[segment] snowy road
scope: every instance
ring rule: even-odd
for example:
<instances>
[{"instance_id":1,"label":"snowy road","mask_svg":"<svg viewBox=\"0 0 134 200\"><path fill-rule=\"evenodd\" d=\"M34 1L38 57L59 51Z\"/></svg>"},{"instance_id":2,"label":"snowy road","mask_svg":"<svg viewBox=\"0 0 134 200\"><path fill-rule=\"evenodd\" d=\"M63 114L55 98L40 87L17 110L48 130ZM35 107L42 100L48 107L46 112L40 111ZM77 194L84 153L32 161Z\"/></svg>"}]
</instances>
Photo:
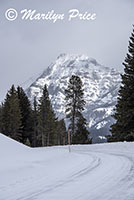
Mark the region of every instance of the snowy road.
<instances>
[{"instance_id":1,"label":"snowy road","mask_svg":"<svg viewBox=\"0 0 134 200\"><path fill-rule=\"evenodd\" d=\"M80 146L72 146L72 153L69 153L67 147L59 147L41 148L31 149L11 140L0 134L0 156L1 160L0 167L0 200L76 200L134 200L134 143L120 143Z\"/></svg>"}]
</instances>

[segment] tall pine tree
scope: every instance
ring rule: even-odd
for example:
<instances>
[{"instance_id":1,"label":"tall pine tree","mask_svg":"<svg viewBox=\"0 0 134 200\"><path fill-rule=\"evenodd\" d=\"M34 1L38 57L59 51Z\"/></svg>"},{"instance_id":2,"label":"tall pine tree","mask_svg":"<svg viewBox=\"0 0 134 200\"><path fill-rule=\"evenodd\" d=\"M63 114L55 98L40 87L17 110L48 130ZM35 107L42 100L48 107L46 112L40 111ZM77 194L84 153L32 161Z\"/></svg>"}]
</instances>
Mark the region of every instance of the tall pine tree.
<instances>
[{"instance_id":1,"label":"tall pine tree","mask_svg":"<svg viewBox=\"0 0 134 200\"><path fill-rule=\"evenodd\" d=\"M125 68L124 69L124 73L125 74L121 75L122 79L122 83L119 91L119 95L117 103L115 110L115 112L113 116L116 121L111 127L112 137L109 138L109 141L123 141L125 140L130 141L134 141L134 29L133 31L130 38L129 44L128 51L127 55L123 64Z\"/></svg>"},{"instance_id":2,"label":"tall pine tree","mask_svg":"<svg viewBox=\"0 0 134 200\"><path fill-rule=\"evenodd\" d=\"M57 135L56 133L57 137L57 144L60 145L65 145L67 142L67 133L65 124L64 119L62 119L58 121L57 119L56 125L57 123L56 128L56 129Z\"/></svg>"},{"instance_id":3,"label":"tall pine tree","mask_svg":"<svg viewBox=\"0 0 134 200\"><path fill-rule=\"evenodd\" d=\"M6 134L5 135L9 136L14 139L18 141L21 141L22 137L22 126L21 119L22 119L18 96L14 86L13 84L12 86L8 93L7 93L5 101L3 105L2 114L2 133Z\"/></svg>"},{"instance_id":4,"label":"tall pine tree","mask_svg":"<svg viewBox=\"0 0 134 200\"><path fill-rule=\"evenodd\" d=\"M33 122L34 125L33 128L34 126L33 130L34 128L33 135L33 145L34 147L38 146L37 135L38 137L38 110L36 97L34 97L33 108L33 113L32 111L33 118Z\"/></svg>"},{"instance_id":5,"label":"tall pine tree","mask_svg":"<svg viewBox=\"0 0 134 200\"><path fill-rule=\"evenodd\" d=\"M17 89L17 93L19 101L19 104L21 112L22 118L21 117L22 127L22 143L24 143L25 145L27 138L30 142L31 146L33 146L33 131L34 133L33 127L34 125L32 115L32 110L30 102L22 87L19 87L18 85Z\"/></svg>"},{"instance_id":6,"label":"tall pine tree","mask_svg":"<svg viewBox=\"0 0 134 200\"><path fill-rule=\"evenodd\" d=\"M82 115L82 110L83 112L85 104L84 95L84 91L82 82L80 78L81 77L75 76L77 75L72 75L72 77L70 78L68 86L65 92L66 98L65 96L66 104L66 117L69 118L69 119L71 123L69 124L69 128L71 132L71 141L74 142L74 137L78 139L75 139L75 143L83 143L83 138L85 134L85 130L83 129L85 125L85 120ZM80 127L80 125L82 126L81 129L82 132L81 133L78 131L78 127ZM80 134L82 134L82 139L81 141L77 138L80 138ZM82 118L82 123L79 123ZM85 142L87 139L88 138L85 138ZM77 133L77 137L76 135Z\"/></svg>"},{"instance_id":7,"label":"tall pine tree","mask_svg":"<svg viewBox=\"0 0 134 200\"><path fill-rule=\"evenodd\" d=\"M86 127L87 126L86 119L82 116L84 115L80 114L78 119L77 122L77 128L75 133L72 137L72 143L75 144L89 144L91 143L91 139L90 141L88 137L89 133L89 132Z\"/></svg>"},{"instance_id":8,"label":"tall pine tree","mask_svg":"<svg viewBox=\"0 0 134 200\"><path fill-rule=\"evenodd\" d=\"M0 105L0 132L2 132L2 105Z\"/></svg>"},{"instance_id":9,"label":"tall pine tree","mask_svg":"<svg viewBox=\"0 0 134 200\"><path fill-rule=\"evenodd\" d=\"M56 131L55 133L56 125L56 119L55 114L52 108L52 106L49 97L49 95L46 84L43 89L43 93L39 101L39 105L38 110L39 108L38 123L38 140L41 146L45 146L54 145L56 144Z\"/></svg>"}]
</instances>

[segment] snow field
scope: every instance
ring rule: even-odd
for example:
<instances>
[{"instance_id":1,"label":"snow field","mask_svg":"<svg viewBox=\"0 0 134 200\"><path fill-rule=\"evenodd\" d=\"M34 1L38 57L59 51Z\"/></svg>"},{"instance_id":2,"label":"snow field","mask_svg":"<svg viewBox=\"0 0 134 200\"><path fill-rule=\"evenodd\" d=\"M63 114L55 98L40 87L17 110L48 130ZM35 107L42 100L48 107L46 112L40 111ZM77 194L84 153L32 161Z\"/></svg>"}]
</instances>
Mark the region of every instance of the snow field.
<instances>
[{"instance_id":1,"label":"snow field","mask_svg":"<svg viewBox=\"0 0 134 200\"><path fill-rule=\"evenodd\" d=\"M134 198L134 143L116 143L110 144L88 145L77 145L71 147L71 153L68 152L68 148L67 146L36 148L29 148L1 134L0 135L0 156L1 160L0 169L0 200L68 200L111 200L133 200Z\"/></svg>"}]
</instances>

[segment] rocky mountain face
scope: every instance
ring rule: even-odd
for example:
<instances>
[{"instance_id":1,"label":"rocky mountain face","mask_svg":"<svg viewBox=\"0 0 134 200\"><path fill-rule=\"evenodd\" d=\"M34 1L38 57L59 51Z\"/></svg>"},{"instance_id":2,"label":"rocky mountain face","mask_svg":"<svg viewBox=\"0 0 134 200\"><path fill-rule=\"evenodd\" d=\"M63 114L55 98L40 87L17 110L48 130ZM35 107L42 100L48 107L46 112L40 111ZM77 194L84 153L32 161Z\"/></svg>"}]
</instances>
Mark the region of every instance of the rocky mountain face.
<instances>
[{"instance_id":1,"label":"rocky mountain face","mask_svg":"<svg viewBox=\"0 0 134 200\"><path fill-rule=\"evenodd\" d=\"M105 136L111 133L109 131L110 126L113 122L113 118L111 116L117 100L117 97L120 84L121 81L120 74L117 70L113 68L109 68L99 64L96 60L88 57L84 55L73 55L61 54L56 60L56 61L51 64L30 86L26 91L29 98L32 102L35 95L38 100L42 93L43 84L47 84L52 104L55 111L59 119L65 118L65 96L64 92L68 82L72 74L80 76L84 85L86 106L85 105L85 110L83 113L88 123L88 127L91 133L90 135L93 139L93 143L100 142L105 142L106 140Z\"/></svg>"}]
</instances>

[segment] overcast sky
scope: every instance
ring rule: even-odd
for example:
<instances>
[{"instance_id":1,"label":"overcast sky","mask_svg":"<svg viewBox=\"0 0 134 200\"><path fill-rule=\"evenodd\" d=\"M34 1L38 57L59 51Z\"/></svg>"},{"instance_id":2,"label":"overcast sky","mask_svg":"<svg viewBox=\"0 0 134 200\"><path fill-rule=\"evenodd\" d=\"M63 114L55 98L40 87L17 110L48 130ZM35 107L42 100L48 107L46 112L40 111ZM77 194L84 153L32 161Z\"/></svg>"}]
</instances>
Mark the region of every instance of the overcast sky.
<instances>
[{"instance_id":1,"label":"overcast sky","mask_svg":"<svg viewBox=\"0 0 134 200\"><path fill-rule=\"evenodd\" d=\"M127 51L128 41L132 28L132 24L134 24L134 0L0 0L0 101L3 100L7 91L13 83L17 85L21 84L33 76L37 75L41 72L61 53L85 54L96 59L99 63L109 67L113 67L121 71L123 71L122 63ZM65 20L56 22L42 20L38 21L31 21L21 20L19 15L15 21L8 21L5 17L5 11L10 8L13 8L17 10L19 14L22 9L35 9L39 13L46 13L49 11L53 10L57 13L65 13ZM78 9L82 13L86 12L98 14L95 21L86 21L75 19L70 22L67 20L68 12L72 8Z\"/></svg>"}]
</instances>

